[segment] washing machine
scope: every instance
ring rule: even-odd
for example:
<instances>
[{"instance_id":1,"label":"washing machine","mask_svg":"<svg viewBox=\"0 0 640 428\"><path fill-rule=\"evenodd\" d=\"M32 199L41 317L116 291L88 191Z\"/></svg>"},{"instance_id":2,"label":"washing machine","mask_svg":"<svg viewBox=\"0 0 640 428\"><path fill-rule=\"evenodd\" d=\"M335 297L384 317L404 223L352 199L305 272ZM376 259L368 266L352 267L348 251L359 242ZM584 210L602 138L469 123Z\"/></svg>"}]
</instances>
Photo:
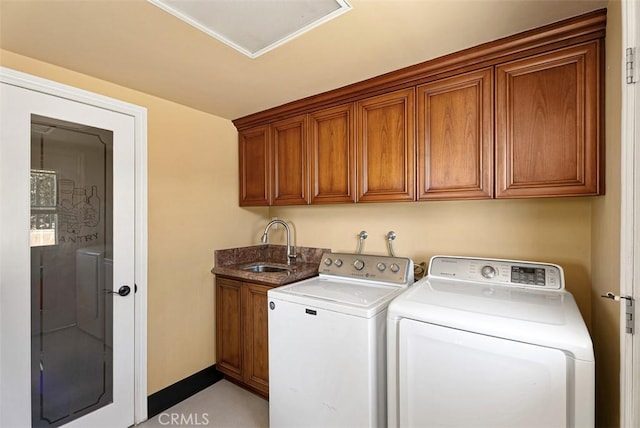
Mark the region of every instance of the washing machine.
<instances>
[{"instance_id":1,"label":"washing machine","mask_svg":"<svg viewBox=\"0 0 640 428\"><path fill-rule=\"evenodd\" d=\"M320 264L319 276L277 288L268 291L269 376L269 415L271 428L330 427L361 428L386 426L386 316L389 302L414 282L413 263L409 258L342 253L325 253Z\"/></svg>"},{"instance_id":2,"label":"washing machine","mask_svg":"<svg viewBox=\"0 0 640 428\"><path fill-rule=\"evenodd\" d=\"M494 428L541 427L594 427L594 389L595 365L592 341L573 297L565 288L564 271L559 265L509 260L446 256L435 256L430 261L428 275L391 302L387 316L388 352L388 423L390 427L489 427Z\"/></svg>"}]
</instances>

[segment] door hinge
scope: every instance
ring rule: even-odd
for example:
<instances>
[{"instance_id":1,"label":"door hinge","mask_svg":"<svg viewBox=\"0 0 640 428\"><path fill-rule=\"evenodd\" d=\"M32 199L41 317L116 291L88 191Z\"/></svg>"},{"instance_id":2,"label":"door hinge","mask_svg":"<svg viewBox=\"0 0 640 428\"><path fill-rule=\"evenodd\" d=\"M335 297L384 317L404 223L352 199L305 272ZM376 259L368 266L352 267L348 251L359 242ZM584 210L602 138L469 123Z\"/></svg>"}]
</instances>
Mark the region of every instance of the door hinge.
<instances>
[{"instance_id":1,"label":"door hinge","mask_svg":"<svg viewBox=\"0 0 640 428\"><path fill-rule=\"evenodd\" d=\"M609 292L605 295L602 295L601 297L610 299L615 301L619 301L624 300L625 316L625 327L626 333L634 334L634 328L635 306L635 302L633 298L628 296L618 296L613 293Z\"/></svg>"},{"instance_id":2,"label":"door hinge","mask_svg":"<svg viewBox=\"0 0 640 428\"><path fill-rule=\"evenodd\" d=\"M633 299L626 297L625 300L625 322L626 332L630 334L634 333L634 315L635 308Z\"/></svg>"},{"instance_id":3,"label":"door hinge","mask_svg":"<svg viewBox=\"0 0 640 428\"><path fill-rule=\"evenodd\" d=\"M635 48L626 48L626 80L627 84L635 83L634 76L634 70Z\"/></svg>"}]
</instances>

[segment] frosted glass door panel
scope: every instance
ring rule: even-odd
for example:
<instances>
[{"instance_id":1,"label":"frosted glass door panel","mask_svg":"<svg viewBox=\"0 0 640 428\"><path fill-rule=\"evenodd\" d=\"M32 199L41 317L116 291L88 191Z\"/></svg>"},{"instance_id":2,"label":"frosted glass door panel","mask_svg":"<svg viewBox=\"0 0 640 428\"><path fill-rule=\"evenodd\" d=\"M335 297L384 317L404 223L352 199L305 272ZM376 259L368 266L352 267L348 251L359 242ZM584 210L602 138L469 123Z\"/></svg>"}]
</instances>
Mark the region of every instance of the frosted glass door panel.
<instances>
[{"instance_id":1,"label":"frosted glass door panel","mask_svg":"<svg viewBox=\"0 0 640 428\"><path fill-rule=\"evenodd\" d=\"M31 115L31 224L30 233L31 255L31 349L32 423L33 427L53 427L62 425L113 402L113 294L108 292L113 289L112 240L112 160L113 132L39 116Z\"/></svg>"}]
</instances>

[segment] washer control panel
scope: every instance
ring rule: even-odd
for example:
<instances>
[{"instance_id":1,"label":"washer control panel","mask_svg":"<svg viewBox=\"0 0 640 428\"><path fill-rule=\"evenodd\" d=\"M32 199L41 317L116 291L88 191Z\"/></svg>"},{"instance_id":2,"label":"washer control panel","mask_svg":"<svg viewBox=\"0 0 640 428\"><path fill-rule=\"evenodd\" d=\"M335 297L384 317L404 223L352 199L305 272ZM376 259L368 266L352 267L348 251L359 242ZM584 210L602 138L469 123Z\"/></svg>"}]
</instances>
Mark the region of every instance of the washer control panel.
<instances>
[{"instance_id":1,"label":"washer control panel","mask_svg":"<svg viewBox=\"0 0 640 428\"><path fill-rule=\"evenodd\" d=\"M359 254L341 253L324 253L319 266L319 274L324 275L336 276L386 282L398 284L412 284L414 281L413 268L413 261L407 258Z\"/></svg>"},{"instance_id":2,"label":"washer control panel","mask_svg":"<svg viewBox=\"0 0 640 428\"><path fill-rule=\"evenodd\" d=\"M500 259L487 259L452 256L433 256L429 265L429 276L442 278L517 286L517 287L538 288L556 290L561 290L565 288L563 269L558 265L546 263Z\"/></svg>"}]
</instances>

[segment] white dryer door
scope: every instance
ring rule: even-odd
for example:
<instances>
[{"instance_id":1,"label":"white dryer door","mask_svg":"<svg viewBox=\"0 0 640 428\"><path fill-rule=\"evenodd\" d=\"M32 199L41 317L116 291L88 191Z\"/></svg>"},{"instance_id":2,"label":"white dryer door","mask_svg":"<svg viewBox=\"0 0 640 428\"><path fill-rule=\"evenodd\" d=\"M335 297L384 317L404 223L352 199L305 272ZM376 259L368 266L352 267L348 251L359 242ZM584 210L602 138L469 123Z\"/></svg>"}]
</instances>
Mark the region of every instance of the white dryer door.
<instances>
[{"instance_id":1,"label":"white dryer door","mask_svg":"<svg viewBox=\"0 0 640 428\"><path fill-rule=\"evenodd\" d=\"M399 421L401 427L509 427L566 427L568 422L567 415L567 356L559 350L472 333L406 319L401 319L399 328L398 383L399 395Z\"/></svg>"}]
</instances>

